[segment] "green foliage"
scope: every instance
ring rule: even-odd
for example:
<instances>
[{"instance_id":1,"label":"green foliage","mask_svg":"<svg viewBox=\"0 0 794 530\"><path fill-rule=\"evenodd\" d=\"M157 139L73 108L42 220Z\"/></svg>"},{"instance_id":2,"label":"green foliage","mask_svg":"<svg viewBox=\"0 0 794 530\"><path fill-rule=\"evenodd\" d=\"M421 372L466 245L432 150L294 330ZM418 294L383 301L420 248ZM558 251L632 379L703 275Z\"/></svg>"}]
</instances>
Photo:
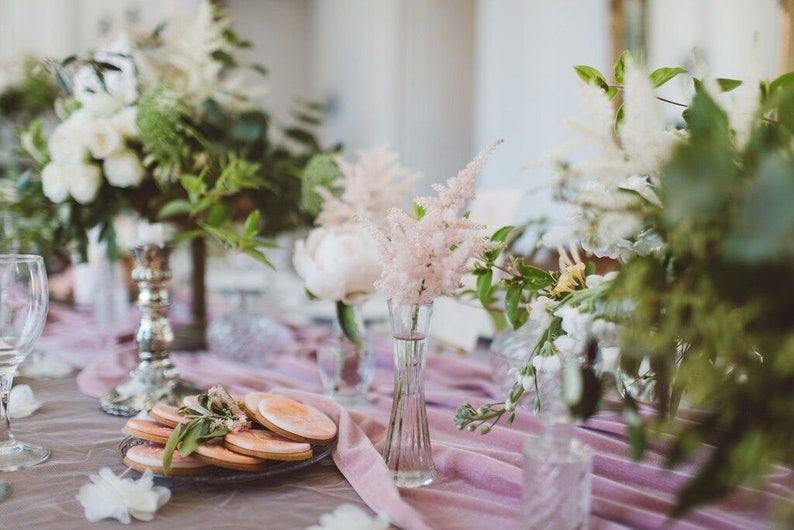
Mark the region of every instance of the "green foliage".
<instances>
[{"instance_id":1,"label":"green foliage","mask_svg":"<svg viewBox=\"0 0 794 530\"><path fill-rule=\"evenodd\" d=\"M303 172L303 183L301 195L301 209L311 215L318 215L321 210L323 203L323 199L317 191L318 188L323 188L333 193L338 191L334 184L339 177L341 177L341 173L335 161L337 154L336 152L323 152L312 157L308 162Z\"/></svg>"},{"instance_id":2,"label":"green foliage","mask_svg":"<svg viewBox=\"0 0 794 530\"><path fill-rule=\"evenodd\" d=\"M640 459L652 436L662 433L667 441L666 465L693 465L693 476L679 491L671 516L677 517L702 504L719 500L742 485L759 486L776 463L794 465L794 408L791 404L794 381L794 281L794 165L794 72L759 84L759 107L748 132L741 134L719 101L719 93L738 89L743 81L719 78L710 83L718 90L707 90L705 80L693 79L694 95L689 103L668 102L684 108L685 136L663 165L656 189L662 207L644 211L644 225L656 232L665 245L651 254L633 256L620 266L618 278L595 289L571 290L558 303L597 308L598 315L612 315L621 326L619 370L628 377L596 378L594 373L574 374L583 389L581 399L571 407L580 418L592 414L601 403L603 385L610 385L622 398L621 410L633 458ZM508 260L498 284L504 292L505 311L512 326L521 325L526 301L561 281L561 275L535 270L519 260ZM515 401L524 391L517 383L502 403L490 403L477 408L465 403L456 414L457 427L486 432L503 416L512 422ZM583 65L574 68L580 79L601 88L611 98L621 90L629 54L623 53L614 67L615 84L611 84L600 71ZM497 291L493 284L495 260L485 258L475 268L478 299L485 305L493 302ZM629 386L636 384L650 385L655 416L644 420ZM682 68L659 68L648 76L656 88L687 72ZM537 349L546 347L563 332L556 317L540 338ZM682 403L697 414L698 421L681 421L675 416ZM521 369L521 375L535 377L530 363ZM616 126L620 125L622 106L616 111Z\"/></svg>"}]
</instances>

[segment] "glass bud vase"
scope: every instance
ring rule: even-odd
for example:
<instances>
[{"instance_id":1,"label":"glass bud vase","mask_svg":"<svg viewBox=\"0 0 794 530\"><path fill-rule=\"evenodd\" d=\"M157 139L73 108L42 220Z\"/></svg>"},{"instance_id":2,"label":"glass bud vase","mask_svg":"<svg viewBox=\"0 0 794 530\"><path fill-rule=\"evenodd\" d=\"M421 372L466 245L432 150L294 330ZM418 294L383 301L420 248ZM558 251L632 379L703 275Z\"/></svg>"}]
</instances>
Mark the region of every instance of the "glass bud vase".
<instances>
[{"instance_id":1,"label":"glass bud vase","mask_svg":"<svg viewBox=\"0 0 794 530\"><path fill-rule=\"evenodd\" d=\"M546 528L564 528L574 530L583 530L588 528L590 498L591 460L591 449L573 437L575 426L561 392L561 373L565 368L538 374L539 419L542 427L539 436L527 441L523 450L523 529Z\"/></svg>"},{"instance_id":2,"label":"glass bud vase","mask_svg":"<svg viewBox=\"0 0 794 530\"><path fill-rule=\"evenodd\" d=\"M339 300L336 304L336 317L334 321L332 335L317 347L317 363L325 394L344 406L355 406L366 402L368 388L374 374L375 349L368 335L360 304L347 305Z\"/></svg>"},{"instance_id":3,"label":"glass bud vase","mask_svg":"<svg viewBox=\"0 0 794 530\"><path fill-rule=\"evenodd\" d=\"M401 304L389 299L389 309L393 348L394 366L394 394L383 457L392 474L394 482L398 487L420 487L432 483L437 475L432 454L426 410L424 388L426 354L430 321L432 313L432 303L423 305Z\"/></svg>"}]
</instances>

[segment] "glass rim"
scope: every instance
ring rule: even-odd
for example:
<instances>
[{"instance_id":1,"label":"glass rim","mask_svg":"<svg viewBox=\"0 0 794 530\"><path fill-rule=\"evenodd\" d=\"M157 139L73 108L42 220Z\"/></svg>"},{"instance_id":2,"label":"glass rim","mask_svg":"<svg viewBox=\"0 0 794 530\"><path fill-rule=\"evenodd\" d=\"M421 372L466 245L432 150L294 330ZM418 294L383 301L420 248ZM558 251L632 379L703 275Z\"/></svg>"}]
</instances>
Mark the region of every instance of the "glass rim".
<instances>
[{"instance_id":1,"label":"glass rim","mask_svg":"<svg viewBox=\"0 0 794 530\"><path fill-rule=\"evenodd\" d=\"M33 262L37 261L44 262L42 255L32 254L19 254L13 253L11 254L0 254L0 262L6 263L13 262Z\"/></svg>"}]
</instances>

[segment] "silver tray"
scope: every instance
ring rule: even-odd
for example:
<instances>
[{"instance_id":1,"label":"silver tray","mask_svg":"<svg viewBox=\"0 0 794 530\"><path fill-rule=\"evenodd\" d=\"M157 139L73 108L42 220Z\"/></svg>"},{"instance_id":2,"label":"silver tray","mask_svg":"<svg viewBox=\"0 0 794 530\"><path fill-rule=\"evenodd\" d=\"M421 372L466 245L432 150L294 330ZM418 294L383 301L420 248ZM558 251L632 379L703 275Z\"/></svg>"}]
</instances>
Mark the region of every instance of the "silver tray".
<instances>
[{"instance_id":1,"label":"silver tray","mask_svg":"<svg viewBox=\"0 0 794 530\"><path fill-rule=\"evenodd\" d=\"M313 455L308 459L296 461L282 461L268 460L266 467L259 471L248 472L225 469L217 467L209 468L206 473L194 475L166 475L154 473L154 476L173 481L213 484L239 483L269 479L290 474L319 462L331 454L336 444L336 439L332 442L324 445L312 445ZM130 448L137 445L151 444L151 442L128 436L119 443L119 452L122 460Z\"/></svg>"}]
</instances>

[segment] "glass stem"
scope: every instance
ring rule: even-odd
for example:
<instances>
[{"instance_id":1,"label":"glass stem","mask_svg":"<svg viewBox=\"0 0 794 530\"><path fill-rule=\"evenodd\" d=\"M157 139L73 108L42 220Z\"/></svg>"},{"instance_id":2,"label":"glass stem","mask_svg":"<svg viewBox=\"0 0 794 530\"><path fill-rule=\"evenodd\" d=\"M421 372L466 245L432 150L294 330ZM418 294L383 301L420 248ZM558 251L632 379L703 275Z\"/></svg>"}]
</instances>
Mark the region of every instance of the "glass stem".
<instances>
[{"instance_id":1,"label":"glass stem","mask_svg":"<svg viewBox=\"0 0 794 530\"><path fill-rule=\"evenodd\" d=\"M2 373L0 376L0 447L11 446L16 443L15 438L10 428L9 408L8 410L10 390L14 376L14 373Z\"/></svg>"}]
</instances>

